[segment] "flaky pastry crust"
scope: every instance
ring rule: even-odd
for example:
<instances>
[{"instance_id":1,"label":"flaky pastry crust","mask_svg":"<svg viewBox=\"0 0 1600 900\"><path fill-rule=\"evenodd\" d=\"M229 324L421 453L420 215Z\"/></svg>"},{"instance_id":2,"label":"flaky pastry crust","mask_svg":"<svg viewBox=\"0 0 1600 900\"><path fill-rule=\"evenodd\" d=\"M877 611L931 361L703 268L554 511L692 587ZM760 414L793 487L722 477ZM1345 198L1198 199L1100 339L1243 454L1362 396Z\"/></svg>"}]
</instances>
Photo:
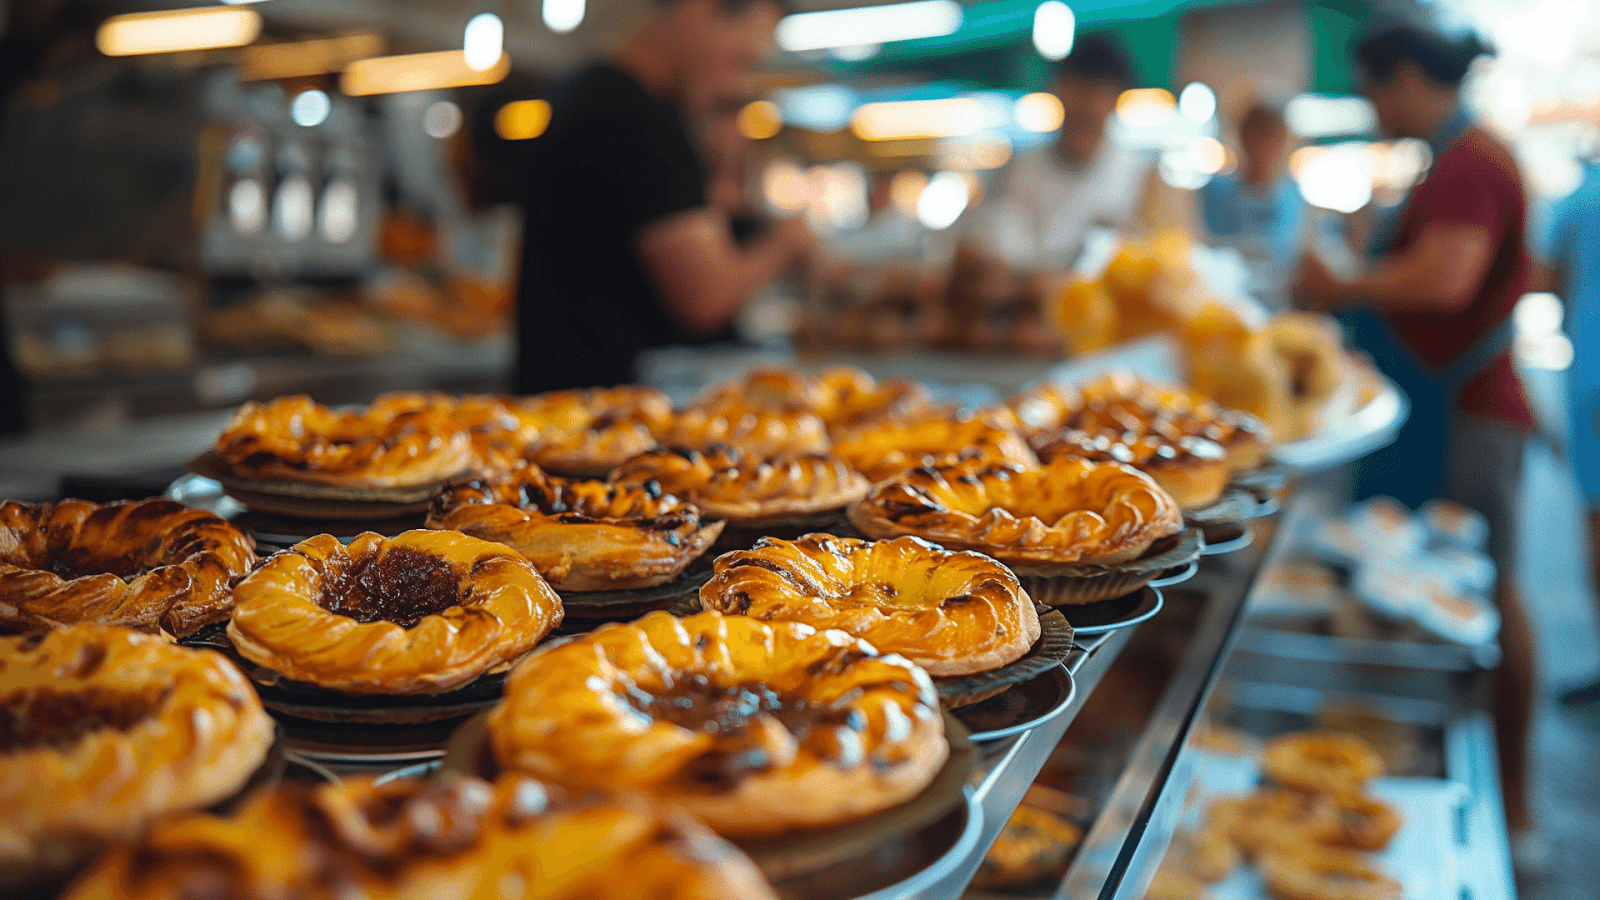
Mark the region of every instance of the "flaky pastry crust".
<instances>
[{"instance_id":1,"label":"flaky pastry crust","mask_svg":"<svg viewBox=\"0 0 1600 900\"><path fill-rule=\"evenodd\" d=\"M863 534L880 539L906 535L921 537L952 549L975 550L1013 566L1110 565L1136 559L1156 540L1178 532L1183 526L1178 504L1145 474L1119 463L1096 463L1065 457L1036 469L971 460L944 466L919 468L876 485L870 495L849 509L850 520Z\"/></svg>"},{"instance_id":2,"label":"flaky pastry crust","mask_svg":"<svg viewBox=\"0 0 1600 900\"><path fill-rule=\"evenodd\" d=\"M573 797L516 774L491 782L454 773L439 778L378 780L368 775L316 786L291 783L255 795L236 813L228 818L199 814L164 822L134 844L113 850L71 889L69 900L233 900L239 898L461 900L535 896L544 900L722 900L733 897L772 900L771 891L750 860L681 812L655 807L637 798Z\"/></svg>"},{"instance_id":3,"label":"flaky pastry crust","mask_svg":"<svg viewBox=\"0 0 1600 900\"><path fill-rule=\"evenodd\" d=\"M490 712L488 723L494 755L502 769L529 773L570 787L640 793L679 804L724 836L766 835L850 821L905 801L925 788L943 764L948 752L938 700L927 673L899 656L881 655L869 645L841 631L706 612L681 619L656 611L629 625L607 625L577 639L536 653L512 670L504 701Z\"/></svg>"},{"instance_id":4,"label":"flaky pastry crust","mask_svg":"<svg viewBox=\"0 0 1600 900\"><path fill-rule=\"evenodd\" d=\"M964 458L1031 466L1037 464L1037 458L1027 444L1014 431L981 418L936 417L910 422L882 421L854 429L835 443L834 452L875 483L919 466L937 465Z\"/></svg>"},{"instance_id":5,"label":"flaky pastry crust","mask_svg":"<svg viewBox=\"0 0 1600 900\"><path fill-rule=\"evenodd\" d=\"M545 473L533 465L495 477L458 479L447 485L434 499L426 521L429 528L453 530L506 545L529 560L556 589L567 591L623 590L655 586L672 580L711 546L724 527L722 522L705 520L695 505L647 485L627 485L592 479L567 479Z\"/></svg>"},{"instance_id":6,"label":"flaky pastry crust","mask_svg":"<svg viewBox=\"0 0 1600 900\"><path fill-rule=\"evenodd\" d=\"M1047 463L1063 458L1078 458L1094 462L1114 462L1131 466L1147 474L1185 510L1199 509L1217 501L1226 490L1231 474L1224 449L1212 442L1190 436L1174 439L1154 433L1100 433L1068 428L1036 437L1033 445L1040 458Z\"/></svg>"},{"instance_id":7,"label":"flaky pastry crust","mask_svg":"<svg viewBox=\"0 0 1600 900\"><path fill-rule=\"evenodd\" d=\"M359 488L409 487L438 482L465 470L472 461L471 438L442 405L433 403L415 404L408 398L355 411L333 410L301 395L277 398L265 404L250 401L240 407L214 443L216 454L241 478Z\"/></svg>"},{"instance_id":8,"label":"flaky pastry crust","mask_svg":"<svg viewBox=\"0 0 1600 900\"><path fill-rule=\"evenodd\" d=\"M237 605L227 631L231 642L243 657L284 677L338 691L367 694L432 694L451 690L518 660L562 620L560 599L529 562L505 546L453 532L414 530L389 538L365 532L346 546L330 535L318 535L272 557L236 586Z\"/></svg>"},{"instance_id":9,"label":"flaky pastry crust","mask_svg":"<svg viewBox=\"0 0 1600 900\"><path fill-rule=\"evenodd\" d=\"M664 492L691 501L705 516L738 524L756 524L838 511L863 497L871 485L845 462L826 454L800 454L763 459L738 448L719 444L704 449L659 449L639 455L613 472L612 481L622 484L642 485L653 482Z\"/></svg>"},{"instance_id":10,"label":"flaky pastry crust","mask_svg":"<svg viewBox=\"0 0 1600 900\"><path fill-rule=\"evenodd\" d=\"M720 443L735 446L755 456L763 458L776 456L827 452L831 444L824 421L813 412L775 409L735 401L706 406L695 406L677 413L670 421L656 430L656 438L662 446L704 449Z\"/></svg>"},{"instance_id":11,"label":"flaky pastry crust","mask_svg":"<svg viewBox=\"0 0 1600 900\"><path fill-rule=\"evenodd\" d=\"M724 554L715 561L715 575L700 591L704 608L768 620L801 622L820 629L838 628L866 641L880 652L902 655L936 677L968 675L1001 667L1024 655L1041 634L1038 613L1013 573L993 559L973 552L948 552L911 536L876 542L813 533L792 541L764 537L752 549Z\"/></svg>"},{"instance_id":12,"label":"flaky pastry crust","mask_svg":"<svg viewBox=\"0 0 1600 900\"><path fill-rule=\"evenodd\" d=\"M0 811L0 871L9 874L32 867L55 868L89 846L136 837L151 820L167 813L204 807L237 792L262 763L274 738L274 727L245 677L221 654L174 645L160 637L111 626L82 625L27 636L0 637Z\"/></svg>"},{"instance_id":13,"label":"flaky pastry crust","mask_svg":"<svg viewBox=\"0 0 1600 900\"><path fill-rule=\"evenodd\" d=\"M0 626L21 630L85 623L113 624L151 632L163 630L180 638L228 617L233 605L232 580L250 571L256 560L254 539L215 514L163 499L100 505L78 499L38 505L9 501L0 504Z\"/></svg>"},{"instance_id":14,"label":"flaky pastry crust","mask_svg":"<svg viewBox=\"0 0 1600 900\"><path fill-rule=\"evenodd\" d=\"M527 449L525 457L544 468L567 475L600 476L631 457L657 446L653 432L672 419L673 409L666 395L650 387L630 386L558 391L518 399L513 410L538 426L538 437Z\"/></svg>"}]
</instances>

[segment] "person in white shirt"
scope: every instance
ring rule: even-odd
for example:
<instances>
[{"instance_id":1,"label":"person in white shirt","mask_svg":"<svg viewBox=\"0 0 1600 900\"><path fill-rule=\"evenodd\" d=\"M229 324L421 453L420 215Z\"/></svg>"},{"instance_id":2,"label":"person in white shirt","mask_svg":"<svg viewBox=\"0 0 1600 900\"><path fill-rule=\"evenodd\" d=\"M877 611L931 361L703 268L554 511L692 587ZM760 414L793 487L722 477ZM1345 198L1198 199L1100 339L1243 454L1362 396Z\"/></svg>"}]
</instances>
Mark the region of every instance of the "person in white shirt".
<instances>
[{"instance_id":1,"label":"person in white shirt","mask_svg":"<svg viewBox=\"0 0 1600 900\"><path fill-rule=\"evenodd\" d=\"M1077 259L1090 228L1101 227L1136 233L1171 227L1193 231L1192 198L1160 180L1154 152L1124 146L1107 133L1119 96L1136 82L1130 57L1115 39L1104 33L1080 36L1071 53L1059 63L1050 87L1063 106L1064 121L1052 144L1015 160L1000 176L988 200L970 213L962 224L961 239L1019 269L1065 269Z\"/></svg>"}]
</instances>

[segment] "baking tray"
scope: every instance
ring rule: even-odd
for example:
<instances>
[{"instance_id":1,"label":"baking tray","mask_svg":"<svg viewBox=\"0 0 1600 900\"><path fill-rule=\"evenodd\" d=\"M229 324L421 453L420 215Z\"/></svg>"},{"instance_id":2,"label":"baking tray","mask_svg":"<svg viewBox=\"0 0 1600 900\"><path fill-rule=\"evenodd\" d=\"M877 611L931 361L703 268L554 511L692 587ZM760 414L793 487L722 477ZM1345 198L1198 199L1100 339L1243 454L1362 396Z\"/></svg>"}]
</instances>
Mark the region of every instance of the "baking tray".
<instances>
[{"instance_id":1,"label":"baking tray","mask_svg":"<svg viewBox=\"0 0 1600 900\"><path fill-rule=\"evenodd\" d=\"M1162 592L1158 589L1147 586L1125 596L1089 604L1081 604L1059 608L1072 624L1075 636L1096 635L1139 624L1150 619L1159 613L1164 603Z\"/></svg>"},{"instance_id":2,"label":"baking tray","mask_svg":"<svg viewBox=\"0 0 1600 900\"><path fill-rule=\"evenodd\" d=\"M390 487L348 487L299 482L261 480L236 476L228 465L213 451L207 451L185 463L187 470L218 482L226 494L254 511L298 518L354 520L375 520L425 512L432 497L449 478L433 480L422 484Z\"/></svg>"}]
</instances>

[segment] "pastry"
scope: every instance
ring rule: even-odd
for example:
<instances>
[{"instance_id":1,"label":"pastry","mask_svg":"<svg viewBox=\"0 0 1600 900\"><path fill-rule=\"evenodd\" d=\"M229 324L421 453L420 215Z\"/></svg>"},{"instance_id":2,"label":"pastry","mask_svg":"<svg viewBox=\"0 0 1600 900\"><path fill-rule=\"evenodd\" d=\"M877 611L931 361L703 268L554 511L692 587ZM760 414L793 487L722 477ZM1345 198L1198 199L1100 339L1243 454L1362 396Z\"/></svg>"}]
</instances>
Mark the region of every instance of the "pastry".
<instances>
[{"instance_id":1,"label":"pastry","mask_svg":"<svg viewBox=\"0 0 1600 900\"><path fill-rule=\"evenodd\" d=\"M1190 437L1173 440L1154 433L1094 433L1072 427L1037 437L1032 444L1040 459L1048 464L1060 459L1076 458L1093 462L1125 464L1147 474L1184 510L1201 509L1217 501L1226 489L1231 474L1224 449L1211 441Z\"/></svg>"},{"instance_id":2,"label":"pastry","mask_svg":"<svg viewBox=\"0 0 1600 900\"><path fill-rule=\"evenodd\" d=\"M838 366L823 371L816 378L826 393L825 404L818 412L831 429L852 427L878 421L905 421L913 419L926 412L931 407L927 392L919 383L908 379L877 380L863 370L849 366Z\"/></svg>"},{"instance_id":3,"label":"pastry","mask_svg":"<svg viewBox=\"0 0 1600 900\"><path fill-rule=\"evenodd\" d=\"M1342 333L1337 322L1328 316L1304 312L1283 312L1267 323L1264 334L1287 369L1289 390L1288 412L1291 434L1310 435L1320 429L1324 414L1335 393L1346 380Z\"/></svg>"},{"instance_id":4,"label":"pastry","mask_svg":"<svg viewBox=\"0 0 1600 900\"><path fill-rule=\"evenodd\" d=\"M678 413L669 421L656 429L655 436L662 446L704 449L717 444L733 445L756 457L767 458L776 456L828 452L830 444L827 428L822 419L813 412L774 409L738 401L731 401L709 406L692 407Z\"/></svg>"},{"instance_id":5,"label":"pastry","mask_svg":"<svg viewBox=\"0 0 1600 900\"><path fill-rule=\"evenodd\" d=\"M167 813L207 806L238 792L265 759L275 730L246 678L220 653L178 646L158 636L112 626L82 625L24 636L0 637L0 811L0 884L31 871L59 869L105 841L133 839L152 820Z\"/></svg>"},{"instance_id":6,"label":"pastry","mask_svg":"<svg viewBox=\"0 0 1600 900\"><path fill-rule=\"evenodd\" d=\"M1378 752L1361 739L1352 735L1323 731L1309 731L1284 735L1269 742L1263 750L1261 764L1264 777L1272 782L1297 790L1325 795L1338 799L1357 796L1369 781L1383 773L1383 761Z\"/></svg>"},{"instance_id":7,"label":"pastry","mask_svg":"<svg viewBox=\"0 0 1600 900\"><path fill-rule=\"evenodd\" d=\"M1083 830L1071 822L1049 811L1024 803L1015 809L981 863L973 881L973 887L986 890L1002 890L1021 887L1048 876L1059 876L1083 838Z\"/></svg>"},{"instance_id":8,"label":"pastry","mask_svg":"<svg viewBox=\"0 0 1600 900\"><path fill-rule=\"evenodd\" d=\"M936 465L960 458L974 458L994 462L1033 466L1038 460L1025 441L1013 431L980 417L957 418L937 417L910 422L884 421L850 430L835 443L834 452L875 483L919 466Z\"/></svg>"},{"instance_id":9,"label":"pastry","mask_svg":"<svg viewBox=\"0 0 1600 900\"><path fill-rule=\"evenodd\" d=\"M630 386L549 392L519 400L513 410L537 425L540 434L524 455L541 467L565 475L600 476L626 460L657 445L652 431L663 427L673 418L671 403L665 395L653 388Z\"/></svg>"},{"instance_id":10,"label":"pastry","mask_svg":"<svg viewBox=\"0 0 1600 900\"><path fill-rule=\"evenodd\" d=\"M636 589L670 582L714 543L724 523L704 520L694 505L648 485L626 485L591 479L568 479L546 474L533 464L495 477L458 479L446 485L434 499L426 521L429 528L453 530L506 545L531 561L548 582L560 591L595 591Z\"/></svg>"},{"instance_id":11,"label":"pastry","mask_svg":"<svg viewBox=\"0 0 1600 900\"><path fill-rule=\"evenodd\" d=\"M1277 900L1403 900L1404 894L1401 884L1386 874L1366 855L1354 851L1311 845L1279 847L1264 854L1258 866L1269 895Z\"/></svg>"},{"instance_id":12,"label":"pastry","mask_svg":"<svg viewBox=\"0 0 1600 900\"><path fill-rule=\"evenodd\" d=\"M1181 831L1175 834L1161 865L1191 876L1207 884L1214 884L1227 878L1241 863L1240 851L1228 834L1218 827L1208 826L1192 831Z\"/></svg>"},{"instance_id":13,"label":"pastry","mask_svg":"<svg viewBox=\"0 0 1600 900\"><path fill-rule=\"evenodd\" d=\"M447 900L535 897L545 900L719 900L730 897L773 900L770 888L750 860L684 814L631 798L574 797L519 775L490 782L453 773L430 780L357 777L331 784L289 783L255 795L230 818L200 814L164 821L134 844L114 849L72 887L67 900L167 900L174 898L244 898Z\"/></svg>"},{"instance_id":14,"label":"pastry","mask_svg":"<svg viewBox=\"0 0 1600 900\"><path fill-rule=\"evenodd\" d=\"M1271 848L1285 844L1322 844L1334 841L1343 831L1338 809L1328 798L1285 789L1265 788L1243 797L1232 797L1215 800L1206 811L1206 827L1226 836L1245 855L1252 858Z\"/></svg>"},{"instance_id":15,"label":"pastry","mask_svg":"<svg viewBox=\"0 0 1600 900\"><path fill-rule=\"evenodd\" d=\"M505 546L453 532L413 530L391 538L364 532L347 546L331 535L318 535L272 557L236 586L237 605L226 633L239 653L250 662L290 679L338 691L363 694L434 694L452 690L486 673L503 670L526 653L563 618L562 602L529 562Z\"/></svg>"},{"instance_id":16,"label":"pastry","mask_svg":"<svg viewBox=\"0 0 1600 900\"><path fill-rule=\"evenodd\" d=\"M866 479L845 463L826 454L804 454L763 459L736 447L718 444L705 449L657 449L637 456L612 473L612 482L635 485L656 484L661 491L690 501L707 517L745 526L784 521L838 511L863 497L870 486Z\"/></svg>"},{"instance_id":17,"label":"pastry","mask_svg":"<svg viewBox=\"0 0 1600 900\"><path fill-rule=\"evenodd\" d=\"M764 538L750 550L727 553L715 560L715 575L699 592L704 608L768 620L801 622L819 629L836 628L866 641L881 652L899 654L937 677L975 674L1003 666L1024 655L1041 634L1038 613L1014 575L991 558L972 552L948 552L919 539L907 537L875 542L812 533L794 541Z\"/></svg>"},{"instance_id":18,"label":"pastry","mask_svg":"<svg viewBox=\"0 0 1600 900\"><path fill-rule=\"evenodd\" d=\"M0 502L0 626L21 630L81 623L111 624L186 637L204 626L227 619L233 604L231 581L249 571L256 561L254 539L216 515L167 499L99 504L78 500L36 505L12 501Z\"/></svg>"},{"instance_id":19,"label":"pastry","mask_svg":"<svg viewBox=\"0 0 1600 900\"><path fill-rule=\"evenodd\" d=\"M524 772L578 789L604 789L645 794L681 805L723 836L768 835L850 821L908 800L927 786L948 756L938 699L926 672L896 655L881 655L866 643L840 631L705 612L681 619L656 611L629 625L612 624L535 654L512 670L504 701L490 712L488 724L495 759L503 770Z\"/></svg>"},{"instance_id":20,"label":"pastry","mask_svg":"<svg viewBox=\"0 0 1600 900\"><path fill-rule=\"evenodd\" d=\"M1015 568L1069 565L1113 565L1139 558L1157 539L1177 533L1183 526L1178 506L1150 477L1128 466L1063 457L1037 469L967 459L950 465L918 468L876 485L868 496L850 508L850 520L862 533L878 539L913 534L949 548L983 552Z\"/></svg>"},{"instance_id":21,"label":"pastry","mask_svg":"<svg viewBox=\"0 0 1600 900\"><path fill-rule=\"evenodd\" d=\"M472 441L443 403L416 404L409 397L355 411L336 411L300 395L278 398L266 404L250 401L241 406L216 440L215 452L236 477L264 481L305 483L348 488L380 488L413 487L441 481L465 470L472 462Z\"/></svg>"},{"instance_id":22,"label":"pastry","mask_svg":"<svg viewBox=\"0 0 1600 900\"><path fill-rule=\"evenodd\" d=\"M1370 852L1377 852L1385 849L1403 824L1403 818L1396 808L1368 795L1358 795L1338 801L1341 830L1332 842L1338 845Z\"/></svg>"}]
</instances>

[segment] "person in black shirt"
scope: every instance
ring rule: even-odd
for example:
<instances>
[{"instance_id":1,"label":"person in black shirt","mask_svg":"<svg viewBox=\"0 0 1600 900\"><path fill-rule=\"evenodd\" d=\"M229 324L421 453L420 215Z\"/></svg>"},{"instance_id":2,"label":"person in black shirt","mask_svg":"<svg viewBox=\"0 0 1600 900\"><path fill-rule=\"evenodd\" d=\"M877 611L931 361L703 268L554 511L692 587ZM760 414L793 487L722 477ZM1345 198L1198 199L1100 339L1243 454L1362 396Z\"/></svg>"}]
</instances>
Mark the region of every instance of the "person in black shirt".
<instances>
[{"instance_id":1,"label":"person in black shirt","mask_svg":"<svg viewBox=\"0 0 1600 900\"><path fill-rule=\"evenodd\" d=\"M811 234L798 219L780 223L744 247L734 241L726 214L707 203L707 171L686 119L686 109L707 108L717 97L750 96L754 73L766 54L781 10L775 0L658 0L648 20L635 31L611 60L585 68L552 93L552 118L545 133L530 143L522 267L517 302L518 351L513 388L523 393L587 386L610 386L636 380L635 359L646 348L696 341L725 329L747 298L809 252Z\"/></svg>"}]
</instances>

